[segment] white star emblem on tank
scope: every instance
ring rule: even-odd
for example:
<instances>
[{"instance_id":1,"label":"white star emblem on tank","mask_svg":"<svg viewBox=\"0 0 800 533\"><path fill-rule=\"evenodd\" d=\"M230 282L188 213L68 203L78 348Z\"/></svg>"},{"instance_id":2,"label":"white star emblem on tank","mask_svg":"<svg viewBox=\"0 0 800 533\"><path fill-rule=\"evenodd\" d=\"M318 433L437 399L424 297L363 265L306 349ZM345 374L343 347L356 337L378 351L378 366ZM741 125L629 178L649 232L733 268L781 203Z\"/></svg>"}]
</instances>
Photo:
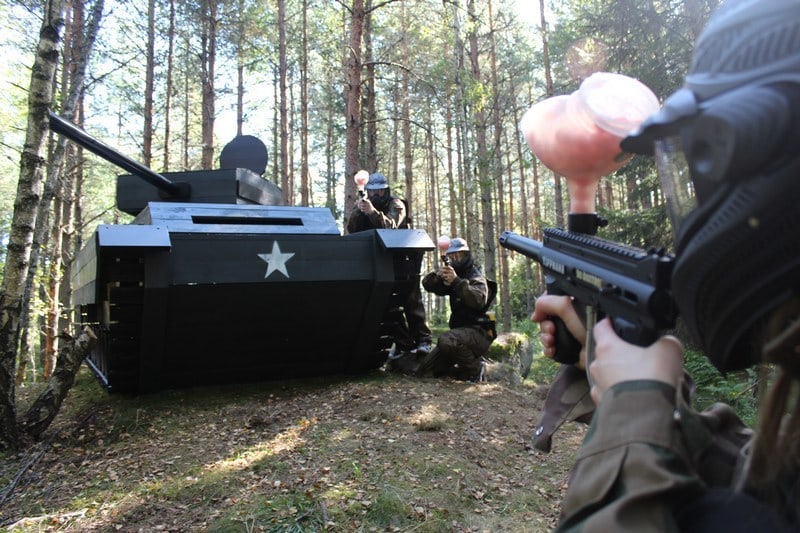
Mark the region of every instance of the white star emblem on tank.
<instances>
[{"instance_id":1,"label":"white star emblem on tank","mask_svg":"<svg viewBox=\"0 0 800 533\"><path fill-rule=\"evenodd\" d=\"M266 273L264 277L265 279L270 276L273 272L277 271L283 274L286 278L290 277L286 268L286 262L296 254L292 253L282 253L279 246L278 242L274 241L271 253L256 254L260 257L259 258L268 263L268 265Z\"/></svg>"}]
</instances>

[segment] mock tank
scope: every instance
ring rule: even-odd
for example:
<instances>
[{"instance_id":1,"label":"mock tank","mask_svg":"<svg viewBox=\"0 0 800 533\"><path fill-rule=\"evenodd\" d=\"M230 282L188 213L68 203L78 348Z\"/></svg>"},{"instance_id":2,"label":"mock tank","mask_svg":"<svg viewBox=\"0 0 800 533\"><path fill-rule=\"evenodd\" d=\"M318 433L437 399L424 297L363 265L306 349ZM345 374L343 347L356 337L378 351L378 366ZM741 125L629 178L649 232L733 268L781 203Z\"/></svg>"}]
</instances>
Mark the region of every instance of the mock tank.
<instances>
[{"instance_id":1,"label":"mock tank","mask_svg":"<svg viewBox=\"0 0 800 533\"><path fill-rule=\"evenodd\" d=\"M80 323L94 328L99 340L86 362L108 392L145 393L171 388L286 379L310 376L365 373L382 367L402 317L401 303L417 278L399 274L398 261L436 248L424 230L373 230L342 236L330 209L281 205L281 190L261 176L266 165L266 150L261 142L249 136L238 137L220 153L220 169L159 174L112 149L57 115L50 113L50 128L131 173L116 177L116 202L119 209L136 217L131 224L99 226L71 264L72 302Z\"/></svg>"}]
</instances>

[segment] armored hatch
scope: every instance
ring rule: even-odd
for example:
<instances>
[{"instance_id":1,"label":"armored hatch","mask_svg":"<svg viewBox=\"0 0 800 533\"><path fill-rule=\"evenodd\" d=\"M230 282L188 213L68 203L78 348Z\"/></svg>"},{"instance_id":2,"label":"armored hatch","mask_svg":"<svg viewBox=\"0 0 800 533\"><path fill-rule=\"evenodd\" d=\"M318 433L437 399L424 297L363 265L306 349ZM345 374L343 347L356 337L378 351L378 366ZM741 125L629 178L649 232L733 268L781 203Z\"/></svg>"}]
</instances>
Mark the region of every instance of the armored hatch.
<instances>
[{"instance_id":1,"label":"armored hatch","mask_svg":"<svg viewBox=\"0 0 800 533\"><path fill-rule=\"evenodd\" d=\"M170 388L342 373L359 373L377 369L384 363L400 313L403 294L415 278L402 278L395 270L396 257L435 249L430 237L422 230L374 230L342 236L329 209L257 204L241 195L253 182L250 169L223 170L164 174L169 183L181 183L183 198L171 197L156 185L131 175L117 178L117 202L137 215L130 225L100 225L71 265L72 303L79 311L81 321L98 329L99 343L86 362L104 386L112 392L147 392ZM270 183L258 202L280 199ZM218 190L201 198L217 198L217 202L199 201L196 195L200 191ZM73 139L65 125L58 130Z\"/></svg>"}]
</instances>

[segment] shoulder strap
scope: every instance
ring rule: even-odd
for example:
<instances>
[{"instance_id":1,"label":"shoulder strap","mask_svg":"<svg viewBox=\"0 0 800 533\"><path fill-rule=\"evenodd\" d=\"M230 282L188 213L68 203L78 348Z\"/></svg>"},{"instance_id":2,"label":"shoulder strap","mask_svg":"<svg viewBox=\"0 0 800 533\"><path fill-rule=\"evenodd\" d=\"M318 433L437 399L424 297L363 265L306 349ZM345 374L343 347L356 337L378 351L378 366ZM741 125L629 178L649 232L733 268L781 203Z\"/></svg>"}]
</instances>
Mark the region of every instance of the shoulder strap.
<instances>
[{"instance_id":1,"label":"shoulder strap","mask_svg":"<svg viewBox=\"0 0 800 533\"><path fill-rule=\"evenodd\" d=\"M497 283L493 280L487 278L486 280L488 289L487 302L486 306L481 311L486 312L492 304L496 296L497 292Z\"/></svg>"}]
</instances>

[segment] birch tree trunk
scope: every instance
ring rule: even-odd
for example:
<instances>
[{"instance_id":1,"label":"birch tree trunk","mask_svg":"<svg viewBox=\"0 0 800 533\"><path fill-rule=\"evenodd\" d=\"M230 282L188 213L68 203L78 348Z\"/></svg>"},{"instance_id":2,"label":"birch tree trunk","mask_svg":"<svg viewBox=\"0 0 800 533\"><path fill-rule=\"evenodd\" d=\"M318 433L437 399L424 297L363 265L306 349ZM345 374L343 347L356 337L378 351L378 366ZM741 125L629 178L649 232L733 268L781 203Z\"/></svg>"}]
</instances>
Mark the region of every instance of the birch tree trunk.
<instances>
[{"instance_id":1,"label":"birch tree trunk","mask_svg":"<svg viewBox=\"0 0 800 533\"><path fill-rule=\"evenodd\" d=\"M40 212L37 222L35 242L44 242L50 231L50 273L47 290L48 314L46 331L44 377L49 379L55 366L58 347L57 334L63 299L58 296L63 293L61 285L63 276L64 254L70 242L62 227L72 225L72 202L69 198L75 188L72 183L78 180L79 165L74 165L75 172L64 173L64 162L69 156L79 158L83 152L67 146L65 138L59 136L47 165L47 174ZM97 37L104 8L104 0L96 0L91 7L87 22L82 2L73 2L71 22L66 29L64 60L64 75L62 83L62 93L61 116L76 123L82 101L87 67ZM37 265L32 259L31 264L32 270ZM51 211L55 215L51 224L50 219ZM35 273L30 270L29 277ZM54 209L47 209L52 204Z\"/></svg>"},{"instance_id":2,"label":"birch tree trunk","mask_svg":"<svg viewBox=\"0 0 800 533\"><path fill-rule=\"evenodd\" d=\"M40 437L56 416L69 390L74 383L75 377L83 361L96 341L96 337L91 329L87 327L76 339L66 335L66 341L60 350L55 371L46 388L37 398L25 414L20 419L20 425L26 434L34 438Z\"/></svg>"},{"instance_id":3,"label":"birch tree trunk","mask_svg":"<svg viewBox=\"0 0 800 533\"><path fill-rule=\"evenodd\" d=\"M15 368L17 356L18 328L24 287L28 271L33 235L42 193L45 163L44 159L48 130L48 111L53 95L53 81L59 54L60 32L64 23L64 0L47 0L44 5L43 18L35 60L32 69L28 105L28 124L20 164L20 173L15 202L2 285L0 291L0 402L0 449L15 449L19 444L19 432L16 420Z\"/></svg>"}]
</instances>

